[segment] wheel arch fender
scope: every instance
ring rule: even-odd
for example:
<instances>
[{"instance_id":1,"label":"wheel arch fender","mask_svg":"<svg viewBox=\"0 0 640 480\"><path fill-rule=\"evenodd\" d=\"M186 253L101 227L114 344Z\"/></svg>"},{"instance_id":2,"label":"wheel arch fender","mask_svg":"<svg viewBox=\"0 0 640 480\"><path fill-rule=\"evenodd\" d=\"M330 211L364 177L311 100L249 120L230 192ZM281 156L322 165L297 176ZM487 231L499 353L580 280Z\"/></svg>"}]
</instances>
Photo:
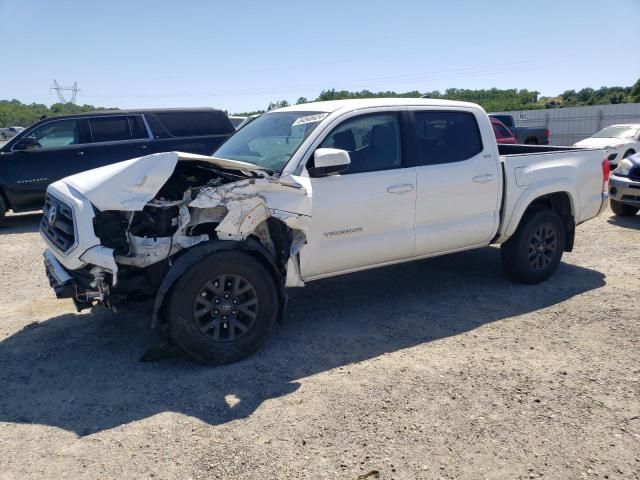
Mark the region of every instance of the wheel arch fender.
<instances>
[{"instance_id":1,"label":"wheel arch fender","mask_svg":"<svg viewBox=\"0 0 640 480\"><path fill-rule=\"evenodd\" d=\"M555 194L565 194L569 200L571 216L575 219L579 202L577 191L568 178L554 179L537 183L524 190L512 211L509 219L506 223L499 241L504 241L512 236L518 227L527 210L535 201L547 196Z\"/></svg>"},{"instance_id":2,"label":"wheel arch fender","mask_svg":"<svg viewBox=\"0 0 640 480\"><path fill-rule=\"evenodd\" d=\"M274 277L275 283L279 298L278 322L282 320L287 302L287 298L284 286L284 279L272 255L258 240L251 238L241 241L216 240L199 244L191 248L177 259L173 263L164 278L155 296L151 325L162 337L167 338L163 331L166 324L164 313L166 301L175 283L188 269L212 253L228 250L237 250L246 252L263 263Z\"/></svg>"}]
</instances>

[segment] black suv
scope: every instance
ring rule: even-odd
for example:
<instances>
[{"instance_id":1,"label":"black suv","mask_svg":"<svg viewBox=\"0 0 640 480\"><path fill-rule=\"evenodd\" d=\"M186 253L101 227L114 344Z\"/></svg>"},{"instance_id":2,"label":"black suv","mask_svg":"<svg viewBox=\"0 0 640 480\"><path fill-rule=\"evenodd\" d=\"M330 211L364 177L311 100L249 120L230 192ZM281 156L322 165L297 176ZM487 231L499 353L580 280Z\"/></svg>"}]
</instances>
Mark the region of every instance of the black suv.
<instances>
[{"instance_id":1,"label":"black suv","mask_svg":"<svg viewBox=\"0 0 640 480\"><path fill-rule=\"evenodd\" d=\"M153 153L175 151L209 155L236 130L225 113L214 109L166 109L162 110L122 110L104 111L47 118L35 123L13 138L0 151L0 218L9 208L15 212L42 209L47 185L59 179L86 170Z\"/></svg>"}]
</instances>

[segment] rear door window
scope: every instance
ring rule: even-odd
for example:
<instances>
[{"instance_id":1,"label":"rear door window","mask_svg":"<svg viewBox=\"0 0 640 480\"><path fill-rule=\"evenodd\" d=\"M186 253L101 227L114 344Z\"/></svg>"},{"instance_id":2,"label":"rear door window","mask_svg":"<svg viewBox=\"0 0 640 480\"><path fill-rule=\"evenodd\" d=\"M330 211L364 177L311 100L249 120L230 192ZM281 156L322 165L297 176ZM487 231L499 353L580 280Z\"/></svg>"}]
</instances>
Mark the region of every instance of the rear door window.
<instances>
[{"instance_id":1,"label":"rear door window","mask_svg":"<svg viewBox=\"0 0 640 480\"><path fill-rule=\"evenodd\" d=\"M141 119L136 122L135 117L119 116L106 116L104 117L89 117L88 119L92 135L93 142L99 142L122 141L145 138L147 137L146 131L141 123Z\"/></svg>"},{"instance_id":2,"label":"rear door window","mask_svg":"<svg viewBox=\"0 0 640 480\"><path fill-rule=\"evenodd\" d=\"M132 138L137 139L145 139L149 137L146 127L142 118L140 115L128 116L132 134Z\"/></svg>"},{"instance_id":3,"label":"rear door window","mask_svg":"<svg viewBox=\"0 0 640 480\"><path fill-rule=\"evenodd\" d=\"M414 113L418 146L417 166L457 162L469 159L483 151L483 146L477 122L473 113L453 111L419 111Z\"/></svg>"},{"instance_id":4,"label":"rear door window","mask_svg":"<svg viewBox=\"0 0 640 480\"><path fill-rule=\"evenodd\" d=\"M161 121L169 133L175 137L213 135L226 134L235 132L235 129L226 115L222 112L213 111L211 112L160 112L156 113L157 118Z\"/></svg>"}]
</instances>

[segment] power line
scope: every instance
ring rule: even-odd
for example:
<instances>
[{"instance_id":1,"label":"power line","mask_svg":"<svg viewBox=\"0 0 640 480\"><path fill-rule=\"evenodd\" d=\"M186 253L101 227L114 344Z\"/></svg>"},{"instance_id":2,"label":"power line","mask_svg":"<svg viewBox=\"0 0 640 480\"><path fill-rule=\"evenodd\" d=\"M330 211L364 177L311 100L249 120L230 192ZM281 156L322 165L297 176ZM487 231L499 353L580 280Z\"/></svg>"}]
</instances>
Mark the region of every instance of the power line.
<instances>
[{"instance_id":1,"label":"power line","mask_svg":"<svg viewBox=\"0 0 640 480\"><path fill-rule=\"evenodd\" d=\"M341 82L344 86L362 86L407 84L407 82L440 80L451 78L459 79L493 75L505 73L523 72L537 69L539 66L528 61L503 64L468 67L462 67L429 72L372 77L365 79L358 79L350 81L325 81L321 83L309 83L305 84L244 89L219 90L215 92L183 92L135 95L125 95L93 94L88 96L94 98L188 98L230 96L239 95L244 96L270 94L297 89L318 88Z\"/></svg>"}]
</instances>

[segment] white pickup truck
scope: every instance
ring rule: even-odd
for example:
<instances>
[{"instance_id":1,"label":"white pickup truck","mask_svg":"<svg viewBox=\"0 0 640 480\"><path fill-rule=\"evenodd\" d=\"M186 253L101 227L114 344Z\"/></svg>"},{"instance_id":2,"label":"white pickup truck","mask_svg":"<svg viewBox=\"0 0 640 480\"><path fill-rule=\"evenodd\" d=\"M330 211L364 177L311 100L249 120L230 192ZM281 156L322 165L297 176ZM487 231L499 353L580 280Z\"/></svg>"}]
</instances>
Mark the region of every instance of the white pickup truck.
<instances>
[{"instance_id":1,"label":"white pickup truck","mask_svg":"<svg viewBox=\"0 0 640 480\"><path fill-rule=\"evenodd\" d=\"M210 157L173 152L145 156L67 177L49 187L40 231L49 248L44 252L47 275L58 297L71 297L79 310L101 303L109 307L155 297L152 325L165 341L177 346L197 361L214 365L235 361L257 350L285 308L287 287L300 287L310 281L366 269L500 243L504 268L509 278L526 283L542 282L555 271L564 252L572 249L576 226L596 216L606 204L606 184L609 173L604 151L542 146L497 145L486 111L474 104L426 99L375 99L320 102L293 106L266 113L237 132Z\"/></svg>"}]
</instances>

